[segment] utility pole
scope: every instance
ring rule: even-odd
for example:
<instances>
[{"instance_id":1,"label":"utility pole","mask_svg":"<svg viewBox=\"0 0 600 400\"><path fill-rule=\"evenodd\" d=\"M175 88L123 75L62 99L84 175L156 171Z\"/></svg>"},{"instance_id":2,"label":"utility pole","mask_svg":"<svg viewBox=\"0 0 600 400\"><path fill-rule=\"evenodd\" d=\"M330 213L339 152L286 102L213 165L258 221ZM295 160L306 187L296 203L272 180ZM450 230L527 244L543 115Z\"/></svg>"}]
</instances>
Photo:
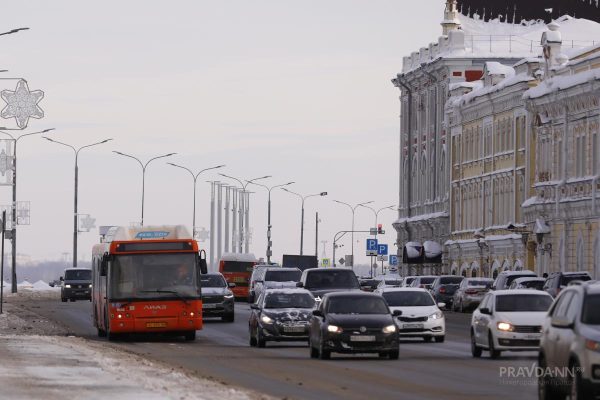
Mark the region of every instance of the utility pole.
<instances>
[{"instance_id":1,"label":"utility pole","mask_svg":"<svg viewBox=\"0 0 600 400\"><path fill-rule=\"evenodd\" d=\"M318 243L319 221L320 223L318 212L316 212L315 225L316 230L315 239L315 257L319 258L318 257Z\"/></svg>"}]
</instances>

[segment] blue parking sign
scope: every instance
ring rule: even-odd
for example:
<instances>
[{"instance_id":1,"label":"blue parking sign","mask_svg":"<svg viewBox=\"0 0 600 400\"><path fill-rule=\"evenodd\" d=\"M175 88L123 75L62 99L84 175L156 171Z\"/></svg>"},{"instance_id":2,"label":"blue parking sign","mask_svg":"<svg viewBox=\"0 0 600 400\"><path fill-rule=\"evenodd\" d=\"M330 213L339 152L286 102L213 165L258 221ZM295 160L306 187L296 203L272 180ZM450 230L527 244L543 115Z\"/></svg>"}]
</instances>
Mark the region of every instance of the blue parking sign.
<instances>
[{"instance_id":1,"label":"blue parking sign","mask_svg":"<svg viewBox=\"0 0 600 400\"><path fill-rule=\"evenodd\" d=\"M378 243L377 239L367 239L366 242L366 247L367 251L377 251L378 249Z\"/></svg>"},{"instance_id":2,"label":"blue parking sign","mask_svg":"<svg viewBox=\"0 0 600 400\"><path fill-rule=\"evenodd\" d=\"M377 254L380 255L388 255L388 245L386 244L378 244L377 247Z\"/></svg>"},{"instance_id":3,"label":"blue parking sign","mask_svg":"<svg viewBox=\"0 0 600 400\"><path fill-rule=\"evenodd\" d=\"M389 258L389 265L393 266L397 266L398 264L398 259L397 255L390 255Z\"/></svg>"}]
</instances>

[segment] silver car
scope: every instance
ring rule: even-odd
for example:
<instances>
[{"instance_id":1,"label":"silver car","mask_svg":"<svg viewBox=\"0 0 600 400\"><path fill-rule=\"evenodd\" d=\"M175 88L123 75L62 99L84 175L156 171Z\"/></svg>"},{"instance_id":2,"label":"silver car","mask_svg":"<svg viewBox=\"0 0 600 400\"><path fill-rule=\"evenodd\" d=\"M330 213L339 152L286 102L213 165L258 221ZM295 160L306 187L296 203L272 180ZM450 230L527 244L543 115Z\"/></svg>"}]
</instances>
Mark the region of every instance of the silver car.
<instances>
[{"instance_id":1,"label":"silver car","mask_svg":"<svg viewBox=\"0 0 600 400\"><path fill-rule=\"evenodd\" d=\"M483 297L490 289L495 281L491 278L464 278L454 293L454 296L452 302L452 311L464 312L468 310L473 310L480 304Z\"/></svg>"},{"instance_id":2,"label":"silver car","mask_svg":"<svg viewBox=\"0 0 600 400\"><path fill-rule=\"evenodd\" d=\"M569 286L562 290L547 314L543 323L538 364L542 373L538 378L538 390L540 399L559 399L569 395L571 399L592 399L600 394L600 284L591 282Z\"/></svg>"}]
</instances>

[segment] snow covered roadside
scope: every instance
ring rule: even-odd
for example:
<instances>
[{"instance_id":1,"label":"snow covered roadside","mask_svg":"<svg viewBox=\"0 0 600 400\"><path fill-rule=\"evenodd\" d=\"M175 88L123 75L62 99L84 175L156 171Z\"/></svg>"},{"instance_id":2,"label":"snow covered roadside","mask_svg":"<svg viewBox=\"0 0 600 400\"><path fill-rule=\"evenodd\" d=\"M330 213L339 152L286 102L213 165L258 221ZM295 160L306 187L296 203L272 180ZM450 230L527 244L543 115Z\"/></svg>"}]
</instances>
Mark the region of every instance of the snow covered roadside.
<instances>
[{"instance_id":1,"label":"snow covered roadside","mask_svg":"<svg viewBox=\"0 0 600 400\"><path fill-rule=\"evenodd\" d=\"M89 399L179 399L250 399L267 398L254 393L232 388L217 382L193 376L164 364L147 360L137 355L118 350L101 341L93 341L65 335L64 328L58 327L40 317L34 317L30 310L25 310L12 305L9 300L4 309L5 313L0 316L0 399L61 399L75 397ZM33 291L22 291L16 296L34 298L56 297L57 293ZM19 318L23 311L25 318Z\"/></svg>"}]
</instances>

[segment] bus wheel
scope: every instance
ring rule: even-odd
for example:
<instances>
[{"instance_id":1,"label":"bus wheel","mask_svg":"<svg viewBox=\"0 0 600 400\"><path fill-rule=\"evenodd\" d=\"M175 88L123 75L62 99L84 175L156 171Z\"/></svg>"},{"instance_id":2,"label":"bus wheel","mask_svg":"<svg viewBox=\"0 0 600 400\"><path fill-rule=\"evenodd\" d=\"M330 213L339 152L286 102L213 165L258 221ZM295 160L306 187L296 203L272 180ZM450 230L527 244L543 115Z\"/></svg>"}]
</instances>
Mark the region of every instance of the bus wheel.
<instances>
[{"instance_id":1,"label":"bus wheel","mask_svg":"<svg viewBox=\"0 0 600 400\"><path fill-rule=\"evenodd\" d=\"M185 332L184 337L186 341L194 341L196 338L196 330L192 331Z\"/></svg>"},{"instance_id":2,"label":"bus wheel","mask_svg":"<svg viewBox=\"0 0 600 400\"><path fill-rule=\"evenodd\" d=\"M97 329L97 333L98 337L106 337L106 331L105 331L98 327Z\"/></svg>"}]
</instances>

